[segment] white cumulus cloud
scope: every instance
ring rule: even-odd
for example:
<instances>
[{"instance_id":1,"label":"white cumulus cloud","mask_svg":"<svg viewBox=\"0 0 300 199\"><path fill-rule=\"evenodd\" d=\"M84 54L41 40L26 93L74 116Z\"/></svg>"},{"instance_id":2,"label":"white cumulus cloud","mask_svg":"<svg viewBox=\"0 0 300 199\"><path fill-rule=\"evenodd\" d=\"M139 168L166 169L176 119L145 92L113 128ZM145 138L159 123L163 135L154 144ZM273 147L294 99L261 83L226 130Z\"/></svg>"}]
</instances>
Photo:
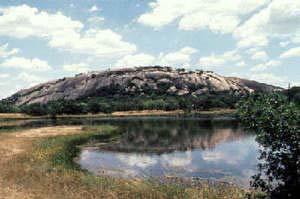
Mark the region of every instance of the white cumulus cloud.
<instances>
[{"instance_id":1,"label":"white cumulus cloud","mask_svg":"<svg viewBox=\"0 0 300 199\"><path fill-rule=\"evenodd\" d=\"M294 48L288 49L287 51L283 52L280 56L280 58L287 59L285 58L300 57L300 47L296 47Z\"/></svg>"},{"instance_id":2,"label":"white cumulus cloud","mask_svg":"<svg viewBox=\"0 0 300 199\"><path fill-rule=\"evenodd\" d=\"M0 80L2 78L6 78L10 77L10 74L5 73L1 73L3 74L0 74Z\"/></svg>"},{"instance_id":3,"label":"white cumulus cloud","mask_svg":"<svg viewBox=\"0 0 300 199\"><path fill-rule=\"evenodd\" d=\"M197 50L193 48L189 47L184 47L177 51L168 53L160 53L160 54L156 63L157 63L160 65L178 66L181 67L189 66L190 65L191 57L193 54L197 52Z\"/></svg>"},{"instance_id":4,"label":"white cumulus cloud","mask_svg":"<svg viewBox=\"0 0 300 199\"><path fill-rule=\"evenodd\" d=\"M185 30L191 30L207 28L214 32L226 33L230 33L237 27L240 22L240 17L244 15L248 14L256 10L263 5L270 1L268 0L216 0L212 1L206 0L157 0L148 4L151 9L151 11L143 14L138 18L138 22L145 25L158 29L167 25L177 20L178 18L179 24L179 28Z\"/></svg>"},{"instance_id":5,"label":"white cumulus cloud","mask_svg":"<svg viewBox=\"0 0 300 199\"><path fill-rule=\"evenodd\" d=\"M275 37L288 37L292 38L300 34L300 28L299 24L300 18L300 1L290 0L273 0L268 6L252 16L243 24L236 29L233 34L236 39L238 39L238 46L240 47L261 46L265 46L269 43L269 39Z\"/></svg>"},{"instance_id":6,"label":"white cumulus cloud","mask_svg":"<svg viewBox=\"0 0 300 199\"><path fill-rule=\"evenodd\" d=\"M20 50L16 48L10 49L8 49L8 45L7 43L1 46L0 44L0 58L4 58L17 54Z\"/></svg>"},{"instance_id":7,"label":"white cumulus cloud","mask_svg":"<svg viewBox=\"0 0 300 199\"><path fill-rule=\"evenodd\" d=\"M100 24L104 21L104 18L103 17L95 16L94 16L89 18L88 17L87 21L90 25L94 26L98 26Z\"/></svg>"},{"instance_id":8,"label":"white cumulus cloud","mask_svg":"<svg viewBox=\"0 0 300 199\"><path fill-rule=\"evenodd\" d=\"M266 83L272 85L276 85L284 87L288 84L288 81L286 77L284 76L278 76L271 73L257 73L253 74L249 77L250 79L255 80L259 82Z\"/></svg>"},{"instance_id":9,"label":"white cumulus cloud","mask_svg":"<svg viewBox=\"0 0 300 199\"><path fill-rule=\"evenodd\" d=\"M276 60L271 60L265 63L256 65L251 68L250 71L255 72L260 71L264 71L271 68L281 65L281 62Z\"/></svg>"},{"instance_id":10,"label":"white cumulus cloud","mask_svg":"<svg viewBox=\"0 0 300 199\"><path fill-rule=\"evenodd\" d=\"M253 60L262 60L263 61L268 59L269 57L265 51L257 51L253 53L251 57Z\"/></svg>"},{"instance_id":11,"label":"white cumulus cloud","mask_svg":"<svg viewBox=\"0 0 300 199\"><path fill-rule=\"evenodd\" d=\"M121 59L117 61L116 66L123 66L121 67L128 66L149 66L154 64L156 58L154 56L142 53L138 54L132 55L127 55L122 58Z\"/></svg>"},{"instance_id":12,"label":"white cumulus cloud","mask_svg":"<svg viewBox=\"0 0 300 199\"><path fill-rule=\"evenodd\" d=\"M205 68L212 68L216 67L227 66L229 65L242 67L246 65L245 64L240 55L236 50L232 50L230 51L225 52L222 54L212 54L208 56L204 57L201 57L198 62L199 65Z\"/></svg>"},{"instance_id":13,"label":"white cumulus cloud","mask_svg":"<svg viewBox=\"0 0 300 199\"><path fill-rule=\"evenodd\" d=\"M12 57L7 59L2 63L0 63L0 67L8 68L21 69L29 71L46 71L52 69L51 67L46 61L38 59L38 58L29 59L22 57Z\"/></svg>"},{"instance_id":14,"label":"white cumulus cloud","mask_svg":"<svg viewBox=\"0 0 300 199\"><path fill-rule=\"evenodd\" d=\"M99 8L95 5L93 5L89 10L89 12L95 12L99 10Z\"/></svg>"},{"instance_id":15,"label":"white cumulus cloud","mask_svg":"<svg viewBox=\"0 0 300 199\"><path fill-rule=\"evenodd\" d=\"M44 11L40 11L36 8L26 5L7 7L0 10L0 35L3 35L20 39L30 37L36 37L44 39L48 41L49 46L74 53L93 55L99 57L117 57L136 52L136 45L123 41L122 36L115 32L109 29L92 29L84 30L84 25L79 21L74 20L66 16L59 12L55 13L49 13Z\"/></svg>"}]
</instances>

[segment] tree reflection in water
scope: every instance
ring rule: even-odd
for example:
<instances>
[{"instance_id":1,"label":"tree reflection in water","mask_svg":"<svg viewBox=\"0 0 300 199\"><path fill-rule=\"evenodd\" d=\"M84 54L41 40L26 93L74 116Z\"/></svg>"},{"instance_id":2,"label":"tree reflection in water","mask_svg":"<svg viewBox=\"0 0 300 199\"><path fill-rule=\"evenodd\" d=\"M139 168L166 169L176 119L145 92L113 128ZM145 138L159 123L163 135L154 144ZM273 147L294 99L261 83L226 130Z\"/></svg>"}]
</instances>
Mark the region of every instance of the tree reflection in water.
<instances>
[{"instance_id":1,"label":"tree reflection in water","mask_svg":"<svg viewBox=\"0 0 300 199\"><path fill-rule=\"evenodd\" d=\"M271 198L299 198L300 189L299 185L300 179L299 175L300 171L300 158L299 160L300 145L299 112L296 106L292 103L288 102L286 98L278 94L268 95L263 95L252 95L240 104L238 110L238 115L242 122L251 128L256 130L257 134L257 141L261 146L258 168L258 173L254 175L251 184L252 187L258 188L268 193Z\"/></svg>"}]
</instances>

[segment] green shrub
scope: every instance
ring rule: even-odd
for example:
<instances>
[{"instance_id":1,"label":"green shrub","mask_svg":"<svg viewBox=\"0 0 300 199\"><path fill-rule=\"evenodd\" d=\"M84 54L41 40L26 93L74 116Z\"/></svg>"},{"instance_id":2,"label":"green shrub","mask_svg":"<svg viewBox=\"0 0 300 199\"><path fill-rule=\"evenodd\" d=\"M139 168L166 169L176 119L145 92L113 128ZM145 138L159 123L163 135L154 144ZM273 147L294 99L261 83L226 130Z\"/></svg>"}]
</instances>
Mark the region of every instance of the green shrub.
<instances>
[{"instance_id":1,"label":"green shrub","mask_svg":"<svg viewBox=\"0 0 300 199\"><path fill-rule=\"evenodd\" d=\"M0 113L16 113L20 111L18 107L9 102L5 100L1 100L3 101L0 101Z\"/></svg>"},{"instance_id":2,"label":"green shrub","mask_svg":"<svg viewBox=\"0 0 300 199\"><path fill-rule=\"evenodd\" d=\"M300 114L294 103L289 102L286 96L279 93L275 93L271 94L253 94L247 97L238 104L237 115L244 125L257 133L257 142L263 147L260 152L258 168L259 172L253 176L253 181L251 182L251 186L258 188L268 193L271 198L296 198L300 182L300 163L299 159L300 149L300 121Z\"/></svg>"}]
</instances>

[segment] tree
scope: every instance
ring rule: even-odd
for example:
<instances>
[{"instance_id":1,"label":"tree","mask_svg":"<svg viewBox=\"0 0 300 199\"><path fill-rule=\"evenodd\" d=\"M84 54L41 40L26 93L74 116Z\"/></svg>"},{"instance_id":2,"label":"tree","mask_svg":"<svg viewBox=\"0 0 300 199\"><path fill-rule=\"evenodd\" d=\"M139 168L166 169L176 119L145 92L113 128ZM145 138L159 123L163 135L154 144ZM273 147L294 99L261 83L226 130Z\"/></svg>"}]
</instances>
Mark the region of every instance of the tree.
<instances>
[{"instance_id":1,"label":"tree","mask_svg":"<svg viewBox=\"0 0 300 199\"><path fill-rule=\"evenodd\" d=\"M57 101L52 101L47 104L47 114L51 116L51 117L55 119L57 115L63 114L64 113L63 110L64 106L63 108L63 101L59 100Z\"/></svg>"},{"instance_id":2,"label":"tree","mask_svg":"<svg viewBox=\"0 0 300 199\"><path fill-rule=\"evenodd\" d=\"M19 108L8 101L6 100L1 100L0 103L0 113L15 113L20 111Z\"/></svg>"},{"instance_id":3,"label":"tree","mask_svg":"<svg viewBox=\"0 0 300 199\"><path fill-rule=\"evenodd\" d=\"M254 94L249 96L240 102L238 106L237 116L247 127L257 131L257 141L263 148L260 153L258 168L259 172L253 176L253 181L251 182L251 186L261 189L269 194L271 198L297 198L299 193L300 177L300 163L299 159L300 151L300 132L299 125L300 117L299 111L293 103L290 103L286 97L278 93L270 94Z\"/></svg>"},{"instance_id":4,"label":"tree","mask_svg":"<svg viewBox=\"0 0 300 199\"><path fill-rule=\"evenodd\" d=\"M29 115L38 116L47 115L47 110L46 105L41 104L37 103L32 104L26 105L21 106L21 112L22 112Z\"/></svg>"}]
</instances>

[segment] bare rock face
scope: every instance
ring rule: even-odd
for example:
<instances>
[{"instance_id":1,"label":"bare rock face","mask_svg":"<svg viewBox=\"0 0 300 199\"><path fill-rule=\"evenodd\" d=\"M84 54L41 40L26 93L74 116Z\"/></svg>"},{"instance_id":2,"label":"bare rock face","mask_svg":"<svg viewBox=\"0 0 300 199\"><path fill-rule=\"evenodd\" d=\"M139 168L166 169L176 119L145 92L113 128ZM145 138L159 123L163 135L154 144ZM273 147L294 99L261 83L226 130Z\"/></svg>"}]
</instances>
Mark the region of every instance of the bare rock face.
<instances>
[{"instance_id":1,"label":"bare rock face","mask_svg":"<svg viewBox=\"0 0 300 199\"><path fill-rule=\"evenodd\" d=\"M253 81L230 77L224 77L209 71L202 71L198 70L194 71L190 71L183 69L174 69L170 67L163 67L156 66L152 67L141 67L127 68L97 72L92 72L79 74L74 77L60 79L35 86L31 88L19 91L7 99L18 105L37 103L47 103L47 102L61 99L70 100L83 99L81 98L96 96L104 96L108 94L120 93L127 94L142 94L147 90L151 90L155 91L164 89L166 93L174 95L203 95L212 92L222 92L226 91L243 92L251 92L256 91L269 92L280 88Z\"/></svg>"}]
</instances>

